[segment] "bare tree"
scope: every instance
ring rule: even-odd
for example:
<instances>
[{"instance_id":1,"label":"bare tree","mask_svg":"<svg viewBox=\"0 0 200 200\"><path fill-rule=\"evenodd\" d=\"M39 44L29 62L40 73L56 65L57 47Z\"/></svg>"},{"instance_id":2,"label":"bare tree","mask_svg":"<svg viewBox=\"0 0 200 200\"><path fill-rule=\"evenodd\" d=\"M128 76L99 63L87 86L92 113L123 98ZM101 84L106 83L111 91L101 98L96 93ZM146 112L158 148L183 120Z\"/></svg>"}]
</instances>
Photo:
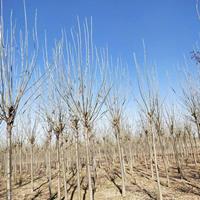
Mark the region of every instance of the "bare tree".
<instances>
[{"instance_id":1,"label":"bare tree","mask_svg":"<svg viewBox=\"0 0 200 200\"><path fill-rule=\"evenodd\" d=\"M63 81L63 73L62 68L64 63L63 54L63 40L58 41L55 43L55 47L53 50L52 55L53 53L53 58L51 62L50 62L48 57L47 42L45 37L45 42L44 61L46 69L48 75L48 88L44 87L44 90L48 89L48 94L45 98L49 99L49 107L44 106L45 120L47 121L48 125L53 131L56 137L56 143L57 159L56 164L57 162L57 167L58 189L58 199L61 199L61 171L63 172L64 194L65 192L64 196L65 200L67 200L68 196L67 187L66 173L66 169L64 157L64 129L66 125L66 122L64 122L66 119L67 114L66 109L64 109L63 103L63 99L61 99L59 95L58 97L57 89L62 87ZM51 66L53 66L54 71L50 71L52 70ZM56 82L56 84L52 83Z\"/></svg>"},{"instance_id":2,"label":"bare tree","mask_svg":"<svg viewBox=\"0 0 200 200\"><path fill-rule=\"evenodd\" d=\"M166 155L165 145L164 141L164 130L163 117L162 108L162 104L158 98L157 96L155 104L155 115L154 117L155 129L157 133L158 138L161 150L162 158L165 170L167 180L167 184L168 188L170 184L169 177L169 172L168 174L169 168L167 160L168 159Z\"/></svg>"},{"instance_id":3,"label":"bare tree","mask_svg":"<svg viewBox=\"0 0 200 200\"><path fill-rule=\"evenodd\" d=\"M63 45L63 39L61 40L60 47L60 54L66 62L62 62L62 65L56 67L61 67L65 66L63 71L65 76L65 85L61 87L56 87L59 93L66 103L67 107L69 111L72 115L77 116L83 129L85 141L86 157L87 174L88 178L89 196L90 200L94 199L94 193L93 193L91 168L90 137L92 134L94 124L97 119L101 117L104 112L101 111L106 98L109 92L109 89L105 90L105 76L100 77L96 75L101 74L99 73L105 74L101 71L105 65L103 57L99 57L97 49L93 46L92 29L92 23L89 27L87 19L81 28L80 24L78 19L78 31L72 31L72 44L66 39L65 46L66 52L64 52ZM62 76L59 81L63 81Z\"/></svg>"},{"instance_id":4,"label":"bare tree","mask_svg":"<svg viewBox=\"0 0 200 200\"><path fill-rule=\"evenodd\" d=\"M146 70L143 76L140 72L139 64L137 62L136 56L134 53L134 60L135 64L138 74L138 83L139 93L141 101L140 100L136 100L138 104L148 123L148 128L147 130L152 140L152 146L154 158L155 167L157 184L158 193L157 194L159 200L163 200L160 182L160 179L158 165L157 154L155 138L156 137L155 133L156 131L154 122L156 109L157 102L159 93L158 92L157 84L156 82L155 71L150 72ZM146 81L146 86L144 81L144 80ZM144 79L141 78L145 77L144 78Z\"/></svg>"},{"instance_id":5,"label":"bare tree","mask_svg":"<svg viewBox=\"0 0 200 200\"><path fill-rule=\"evenodd\" d=\"M56 138L57 160L57 174L58 184L57 182L58 190L58 199L60 200L61 198L61 148L62 136L65 125L64 122L64 115L62 113L61 108L56 111L54 111L54 115L51 122L52 124L53 130L55 134ZM65 168L63 172L65 175ZM67 198L66 194L65 192L65 198ZM66 184L66 179L64 181Z\"/></svg>"},{"instance_id":6,"label":"bare tree","mask_svg":"<svg viewBox=\"0 0 200 200\"><path fill-rule=\"evenodd\" d=\"M81 200L81 192L80 177L80 160L79 145L79 121L78 117L74 116L71 116L71 126L73 133L74 131L75 143L76 159L77 176L77 182L78 196L78 200Z\"/></svg>"},{"instance_id":7,"label":"bare tree","mask_svg":"<svg viewBox=\"0 0 200 200\"><path fill-rule=\"evenodd\" d=\"M120 160L120 167L122 179L122 196L125 197L126 195L126 188L125 190L126 180L125 176L126 174L125 167L125 163L122 142L123 144L123 121L125 106L127 99L128 83L127 85L128 79L126 68L125 64L123 67L122 61L119 59L116 64L117 65L110 63L109 64L109 60L107 61L108 65L108 67L110 70L109 78L111 79L109 83L108 84L112 85L112 89L108 96L107 101L106 99L106 104L109 114L109 118L111 122L117 142L119 158ZM107 77L107 83L109 79ZM124 81L126 80L127 82Z\"/></svg>"},{"instance_id":8,"label":"bare tree","mask_svg":"<svg viewBox=\"0 0 200 200\"><path fill-rule=\"evenodd\" d=\"M145 117L143 112L140 112L139 115L140 115L140 119L142 130L145 135L144 137L146 138L146 142L148 147L149 155L150 162L151 176L154 181L154 176L153 161L153 156L152 143L151 136L148 129L148 119L145 118L147 117Z\"/></svg>"},{"instance_id":9,"label":"bare tree","mask_svg":"<svg viewBox=\"0 0 200 200\"><path fill-rule=\"evenodd\" d=\"M184 89L183 87L183 97L182 101L185 106L186 109L189 114L189 118L196 126L197 134L200 140L200 137L200 102L200 93L199 86L191 82L191 80L187 79L187 85Z\"/></svg>"},{"instance_id":10,"label":"bare tree","mask_svg":"<svg viewBox=\"0 0 200 200\"><path fill-rule=\"evenodd\" d=\"M36 134L38 123L37 119L35 119L33 125L31 124L31 120L29 120L27 125L26 126L25 128L24 126L28 139L29 144L30 142L30 147L31 163L31 192L34 192L34 147L36 140ZM30 119L30 116L27 118Z\"/></svg>"},{"instance_id":11,"label":"bare tree","mask_svg":"<svg viewBox=\"0 0 200 200\"><path fill-rule=\"evenodd\" d=\"M16 129L16 139L17 145L19 152L19 171L20 175L19 179L19 183L21 186L22 180L23 164L22 165L23 161L23 150L24 138L25 140L22 127L19 128L18 126L14 129Z\"/></svg>"},{"instance_id":12,"label":"bare tree","mask_svg":"<svg viewBox=\"0 0 200 200\"><path fill-rule=\"evenodd\" d=\"M174 108L170 111L169 110L165 113L167 113L166 122L169 132L171 136L171 138L173 145L173 149L175 157L176 164L178 172L181 178L184 178L184 176L180 160L180 158L177 145L177 136L176 138L177 130L176 131L177 127L175 116L174 109Z\"/></svg>"},{"instance_id":13,"label":"bare tree","mask_svg":"<svg viewBox=\"0 0 200 200\"><path fill-rule=\"evenodd\" d=\"M37 18L35 21L35 25L33 29L33 48L30 48L29 44L29 40L28 27L27 21L25 3L24 6L24 14L25 24L24 35L21 31L18 39L16 36L16 27L13 23L12 16L12 12L10 19L9 38L6 39L4 33L7 32L4 28L3 11L3 6L1 0L1 8L0 31L0 82L1 80L0 89L0 121L6 121L7 139L7 163L7 199L10 200L12 199L12 141L12 131L17 112L19 108L24 106L32 95L28 93L31 77L33 77L33 73L36 66L36 62L38 53L37 30Z\"/></svg>"},{"instance_id":14,"label":"bare tree","mask_svg":"<svg viewBox=\"0 0 200 200\"><path fill-rule=\"evenodd\" d=\"M52 134L53 128L51 122L51 121L47 115L47 121L48 125L47 132L48 148L48 168L47 166L48 170L48 176L49 190L49 194L50 198L52 197L52 193L51 188L52 182L51 184L52 180L52 176L51 163L51 150Z\"/></svg>"}]
</instances>

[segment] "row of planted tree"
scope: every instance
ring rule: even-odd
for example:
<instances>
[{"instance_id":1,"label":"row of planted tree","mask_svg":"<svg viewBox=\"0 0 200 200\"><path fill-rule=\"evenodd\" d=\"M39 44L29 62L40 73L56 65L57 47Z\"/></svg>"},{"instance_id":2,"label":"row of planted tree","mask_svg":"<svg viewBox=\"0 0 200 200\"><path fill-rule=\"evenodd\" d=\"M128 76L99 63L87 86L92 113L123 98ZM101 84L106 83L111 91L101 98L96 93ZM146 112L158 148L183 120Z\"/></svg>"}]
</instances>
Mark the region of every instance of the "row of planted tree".
<instances>
[{"instance_id":1,"label":"row of planted tree","mask_svg":"<svg viewBox=\"0 0 200 200\"><path fill-rule=\"evenodd\" d=\"M118 166L121 180L121 194L125 198L126 192L127 173L131 174L137 167L142 166L151 173L152 180L157 181L157 189L158 199L162 200L162 191L159 172L161 167L163 167L167 182L167 186L170 186L170 177L169 172L174 165L180 178L187 179L184 174L184 167L192 162L198 170L199 154L199 138L200 134L199 121L199 96L200 92L198 82L191 79L190 74L186 74L187 87L182 90L181 104L183 108L179 112L183 113L178 115L176 106L167 106L167 100L163 99L160 95L155 73L147 69L146 53L144 61L146 71L138 64L135 54L133 58L137 82L134 86L130 84L131 77L128 71L132 71L122 59L113 59L106 48L98 48L93 44L92 19L81 24L77 19L77 25L68 35L65 31L61 31L61 39L55 41L54 49L49 48L46 34L43 44L39 45L37 33L37 13L33 30L29 31L26 16L26 9L24 9L25 16L24 33L17 28L13 22L11 13L10 27L6 31L1 15L0 32L0 118L2 136L0 154L0 163L1 175L7 179L7 199L12 200L12 189L15 184L23 184L25 175L30 175L32 192L34 192L34 182L35 176L41 170L45 171L49 186L49 197L53 197L52 188L52 177L57 176L57 198L61 199L64 194L65 199L69 199L67 175L71 174L76 177L77 197L81 200L81 187L88 188L90 200L95 198L95 185L98 168L104 169L110 179L113 179L113 166ZM129 101L134 101L138 107L138 111L130 108ZM133 112L136 119L133 123L129 117ZM198 52L194 53L194 59L198 62ZM133 99L132 95L132 87L136 90ZM83 184L83 172L86 178Z\"/></svg>"},{"instance_id":2,"label":"row of planted tree","mask_svg":"<svg viewBox=\"0 0 200 200\"><path fill-rule=\"evenodd\" d=\"M176 172L180 179L188 179L184 172L185 167L192 164L198 172L199 152L197 139L193 134L190 126L185 125L181 127L174 126L172 120L169 130L159 133L155 129L155 140L153 140L153 134L150 134L148 127L145 127L134 136L129 126L122 126L118 134L114 139L112 129L105 131L105 134L101 137L98 136L98 132L92 133L89 139L89 167L91 178L92 196L95 197L95 185L98 175L99 168L104 170L109 179L114 179L114 168L122 169L120 172L122 181L120 186L124 189L120 192L124 197L126 194L126 174L132 174L136 168L146 170L151 176L152 180L159 181L159 167L166 178L166 186L170 186L170 178L170 172L175 166ZM34 184L34 180L41 176L46 176L48 181L49 195L47 199L55 195L52 191L52 177L59 180L57 189L58 199L65 195L65 199L69 198L68 189L69 189L68 178L71 173L75 180L74 184L77 185L77 195L81 200L81 190L88 187L87 168L86 169L87 159L85 153L86 151L85 140L80 138L80 132L72 133L69 128L63 131L58 139L53 127L49 126L49 128L43 142L39 142L38 131L32 130L30 136L24 137L17 135L14 138L12 146L12 166L13 186L18 185L20 186L27 182L31 181L31 193L39 186ZM1 172L2 176L6 177L7 169L7 164L6 147L2 146L0 155L1 161ZM158 194L163 195L158 181L158 187L154 190L160 189ZM56 138L52 138L55 134ZM156 148L152 148L155 144ZM155 164L157 162L157 168ZM161 196L157 198L163 198ZM64 186L64 194L63 193Z\"/></svg>"}]
</instances>

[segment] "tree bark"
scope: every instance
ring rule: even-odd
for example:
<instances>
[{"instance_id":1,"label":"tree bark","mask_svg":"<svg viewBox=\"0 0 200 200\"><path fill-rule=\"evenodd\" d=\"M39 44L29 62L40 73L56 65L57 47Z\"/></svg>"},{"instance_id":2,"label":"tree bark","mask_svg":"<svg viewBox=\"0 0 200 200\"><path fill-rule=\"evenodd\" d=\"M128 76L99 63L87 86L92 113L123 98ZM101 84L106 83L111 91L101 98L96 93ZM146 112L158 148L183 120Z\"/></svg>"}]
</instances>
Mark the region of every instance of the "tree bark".
<instances>
[{"instance_id":1,"label":"tree bark","mask_svg":"<svg viewBox=\"0 0 200 200\"><path fill-rule=\"evenodd\" d=\"M165 170L167 181L167 186L169 187L170 186L169 175L168 171L169 167L167 161L166 152L165 151L165 147L161 140L161 137L159 129L158 131L158 136L161 149L162 153L162 158Z\"/></svg>"},{"instance_id":2,"label":"tree bark","mask_svg":"<svg viewBox=\"0 0 200 200\"><path fill-rule=\"evenodd\" d=\"M7 200L12 200L12 157L11 159L12 155L12 137L11 139L12 135L12 126L11 124L7 124Z\"/></svg>"},{"instance_id":3,"label":"tree bark","mask_svg":"<svg viewBox=\"0 0 200 200\"><path fill-rule=\"evenodd\" d=\"M192 139L191 133L188 132L189 140L191 148L192 154L194 161L196 169L197 167L197 162L196 155L193 144Z\"/></svg>"},{"instance_id":4,"label":"tree bark","mask_svg":"<svg viewBox=\"0 0 200 200\"><path fill-rule=\"evenodd\" d=\"M61 200L61 187L60 174L61 176L60 169L60 140L58 134L56 139L57 153L57 183L58 189L57 187L58 191L58 200Z\"/></svg>"},{"instance_id":5,"label":"tree bark","mask_svg":"<svg viewBox=\"0 0 200 200\"><path fill-rule=\"evenodd\" d=\"M13 149L13 159L14 163L12 163L13 165L13 169L14 167L13 172L14 170L13 175L14 183L18 182L17 181L17 153L16 146L14 146Z\"/></svg>"},{"instance_id":6,"label":"tree bark","mask_svg":"<svg viewBox=\"0 0 200 200\"><path fill-rule=\"evenodd\" d=\"M162 194L160 182L159 172L158 168L157 155L156 148L155 139L155 135L153 130L152 129L152 123L150 119L150 132L152 135L152 140L153 148L154 160L156 173L157 185L158 189L158 193L157 197L158 195L158 200L162 200L163 198L162 199Z\"/></svg>"},{"instance_id":7,"label":"tree bark","mask_svg":"<svg viewBox=\"0 0 200 200\"><path fill-rule=\"evenodd\" d=\"M67 200L68 198L67 187L66 172L66 168L64 156L64 142L63 133L62 135L62 143L61 150L62 156L61 154L62 158L62 167L63 175L64 189L64 200Z\"/></svg>"},{"instance_id":8,"label":"tree bark","mask_svg":"<svg viewBox=\"0 0 200 200\"><path fill-rule=\"evenodd\" d=\"M128 145L129 149L129 153L130 161L129 160L130 166L130 170L132 174L133 170L133 156L132 151L131 142L130 140Z\"/></svg>"},{"instance_id":9,"label":"tree bark","mask_svg":"<svg viewBox=\"0 0 200 200\"><path fill-rule=\"evenodd\" d=\"M151 176L154 181L154 176L153 161L153 155L152 148L149 135L149 133L148 131L146 135L147 141L147 142L149 150L150 165L151 172Z\"/></svg>"},{"instance_id":10,"label":"tree bark","mask_svg":"<svg viewBox=\"0 0 200 200\"><path fill-rule=\"evenodd\" d=\"M34 189L34 181L33 178L34 180L33 169L33 145L31 145L31 190L33 193Z\"/></svg>"},{"instance_id":11,"label":"tree bark","mask_svg":"<svg viewBox=\"0 0 200 200\"><path fill-rule=\"evenodd\" d=\"M75 137L76 137L76 147L75 145L76 151L76 160L77 174L77 184L78 196L78 200L81 200L81 195L80 180L80 166L79 151L79 143L78 132Z\"/></svg>"},{"instance_id":12,"label":"tree bark","mask_svg":"<svg viewBox=\"0 0 200 200\"><path fill-rule=\"evenodd\" d=\"M89 143L89 132L87 128L86 131L86 136L85 140L86 154L86 159L87 173L88 179L89 195L89 199L92 200L93 200L93 196L92 183L91 175L90 162L90 158Z\"/></svg>"},{"instance_id":13,"label":"tree bark","mask_svg":"<svg viewBox=\"0 0 200 200\"><path fill-rule=\"evenodd\" d=\"M20 185L22 181L22 144L20 144L19 149L20 147L19 152L20 150L19 154L20 152Z\"/></svg>"},{"instance_id":14,"label":"tree bark","mask_svg":"<svg viewBox=\"0 0 200 200\"><path fill-rule=\"evenodd\" d=\"M27 149L25 155L26 157L26 172L28 172L29 166L28 152L27 151L28 151Z\"/></svg>"},{"instance_id":15,"label":"tree bark","mask_svg":"<svg viewBox=\"0 0 200 200\"><path fill-rule=\"evenodd\" d=\"M176 143L176 138L174 137L172 138L173 142L173 148L175 157L175 161L177 166L178 174L180 174L180 177L183 178L184 176L183 177L182 167L180 161L178 150Z\"/></svg>"},{"instance_id":16,"label":"tree bark","mask_svg":"<svg viewBox=\"0 0 200 200\"><path fill-rule=\"evenodd\" d=\"M51 174L51 140L49 140L48 156L48 181L49 193L50 199L52 197L51 186L52 175Z\"/></svg>"},{"instance_id":17,"label":"tree bark","mask_svg":"<svg viewBox=\"0 0 200 200\"><path fill-rule=\"evenodd\" d=\"M125 186L125 171L124 160L122 151L120 141L120 135L119 137L120 132L118 130L116 134L117 138L117 144L119 153L120 163L121 172L122 180L122 197L125 197L126 193Z\"/></svg>"}]
</instances>

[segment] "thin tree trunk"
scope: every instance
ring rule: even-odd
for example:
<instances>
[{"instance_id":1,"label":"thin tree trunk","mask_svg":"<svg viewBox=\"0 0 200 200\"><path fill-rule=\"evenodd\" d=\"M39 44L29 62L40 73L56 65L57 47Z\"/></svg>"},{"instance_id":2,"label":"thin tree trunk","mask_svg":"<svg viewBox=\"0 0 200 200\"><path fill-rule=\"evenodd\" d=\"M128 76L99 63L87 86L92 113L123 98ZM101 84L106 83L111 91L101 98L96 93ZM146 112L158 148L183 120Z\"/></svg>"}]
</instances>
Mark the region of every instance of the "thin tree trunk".
<instances>
[{"instance_id":1,"label":"thin tree trunk","mask_svg":"<svg viewBox=\"0 0 200 200\"><path fill-rule=\"evenodd\" d=\"M118 133L116 134L117 138L117 144L119 153L120 163L121 172L122 180L122 197L125 197L126 193L125 186L125 173L124 168L125 170L124 164L122 150L121 148L119 134L120 134L118 130Z\"/></svg>"},{"instance_id":2,"label":"thin tree trunk","mask_svg":"<svg viewBox=\"0 0 200 200\"><path fill-rule=\"evenodd\" d=\"M191 133L188 132L190 145L191 147L192 154L194 161L196 169L197 167L197 162L196 155L192 141Z\"/></svg>"},{"instance_id":3,"label":"thin tree trunk","mask_svg":"<svg viewBox=\"0 0 200 200\"><path fill-rule=\"evenodd\" d=\"M26 172L28 172L29 166L29 162L27 149L25 154L26 156Z\"/></svg>"},{"instance_id":4,"label":"thin tree trunk","mask_svg":"<svg viewBox=\"0 0 200 200\"><path fill-rule=\"evenodd\" d=\"M101 167L102 158L101 151L101 147L99 145L98 150L99 160L99 164L98 162L100 169Z\"/></svg>"},{"instance_id":5,"label":"thin tree trunk","mask_svg":"<svg viewBox=\"0 0 200 200\"><path fill-rule=\"evenodd\" d=\"M77 174L77 184L78 196L78 200L81 200L81 195L80 180L80 167L79 152L79 143L78 132L75 137L76 137L76 148L75 146L76 150L76 160Z\"/></svg>"},{"instance_id":6,"label":"thin tree trunk","mask_svg":"<svg viewBox=\"0 0 200 200\"><path fill-rule=\"evenodd\" d=\"M60 140L58 134L57 137L56 143L58 144L56 144L57 148L57 183L58 189L57 187L58 191L58 195L56 196L58 196L58 200L61 200L61 187L60 174L61 176L60 171Z\"/></svg>"},{"instance_id":7,"label":"thin tree trunk","mask_svg":"<svg viewBox=\"0 0 200 200\"><path fill-rule=\"evenodd\" d=\"M108 159L108 152L106 144L106 142L104 139L104 150L103 154L106 164L109 170L110 169L111 169L110 163Z\"/></svg>"},{"instance_id":8,"label":"thin tree trunk","mask_svg":"<svg viewBox=\"0 0 200 200\"><path fill-rule=\"evenodd\" d=\"M20 185L22 181L22 145L21 143L19 147L20 149L19 148L20 153L19 151L20 157L20 167L19 165L20 169Z\"/></svg>"},{"instance_id":9,"label":"thin tree trunk","mask_svg":"<svg viewBox=\"0 0 200 200\"><path fill-rule=\"evenodd\" d=\"M6 149L6 152L4 154L4 176L7 177L7 167L8 163L7 159L8 155L7 157L8 153Z\"/></svg>"},{"instance_id":10,"label":"thin tree trunk","mask_svg":"<svg viewBox=\"0 0 200 200\"><path fill-rule=\"evenodd\" d=\"M11 124L7 124L7 200L12 200L12 157L11 159L12 155L12 137L11 139L12 133L12 126Z\"/></svg>"},{"instance_id":11,"label":"thin tree trunk","mask_svg":"<svg viewBox=\"0 0 200 200\"><path fill-rule=\"evenodd\" d=\"M85 140L86 139L85 143L86 147L86 159L87 173L88 179L89 195L89 199L92 200L93 200L93 196L92 183L91 175L90 162L90 158L89 143L89 133L87 129L86 132L86 136Z\"/></svg>"},{"instance_id":12,"label":"thin tree trunk","mask_svg":"<svg viewBox=\"0 0 200 200\"><path fill-rule=\"evenodd\" d=\"M198 164L199 156L199 152L198 154L199 151L196 138L194 134L193 136L194 141L196 152L196 156L197 162Z\"/></svg>"},{"instance_id":13,"label":"thin tree trunk","mask_svg":"<svg viewBox=\"0 0 200 200\"><path fill-rule=\"evenodd\" d=\"M129 164L130 162L130 169L132 174L133 170L133 158L131 144L131 140L128 145L129 149L129 153L130 159Z\"/></svg>"},{"instance_id":14,"label":"thin tree trunk","mask_svg":"<svg viewBox=\"0 0 200 200\"><path fill-rule=\"evenodd\" d=\"M64 155L64 142L63 133L62 135L62 143L61 150L62 156L61 154L62 158L62 168L63 174L64 188L64 200L67 200L68 199L67 186L66 173L66 169Z\"/></svg>"},{"instance_id":15,"label":"thin tree trunk","mask_svg":"<svg viewBox=\"0 0 200 200\"><path fill-rule=\"evenodd\" d=\"M13 163L14 171L13 176L14 180L14 183L16 183L17 179L17 154L16 147L15 145L13 151L13 155L14 159L13 157L14 165Z\"/></svg>"},{"instance_id":16,"label":"thin tree trunk","mask_svg":"<svg viewBox=\"0 0 200 200\"><path fill-rule=\"evenodd\" d=\"M122 143L121 145L121 141L120 143L122 155L122 162L124 174L124 179L126 176L126 171L125 164L124 153L124 149Z\"/></svg>"},{"instance_id":17,"label":"thin tree trunk","mask_svg":"<svg viewBox=\"0 0 200 200\"><path fill-rule=\"evenodd\" d=\"M48 181L49 193L50 199L52 197L51 186L52 175L51 172L51 140L49 140L49 144L48 157Z\"/></svg>"},{"instance_id":18,"label":"thin tree trunk","mask_svg":"<svg viewBox=\"0 0 200 200\"><path fill-rule=\"evenodd\" d=\"M147 132L146 136L147 138L147 142L149 150L150 165L151 172L151 176L154 181L154 176L153 161L153 156L152 147L150 143L149 133Z\"/></svg>"},{"instance_id":19,"label":"thin tree trunk","mask_svg":"<svg viewBox=\"0 0 200 200\"><path fill-rule=\"evenodd\" d=\"M196 115L195 118L195 122L197 129L198 137L200 140L200 128L199 123Z\"/></svg>"},{"instance_id":20,"label":"thin tree trunk","mask_svg":"<svg viewBox=\"0 0 200 200\"><path fill-rule=\"evenodd\" d=\"M167 164L167 160L165 151L165 147L161 140L161 136L159 130L158 131L158 135L159 141L161 148L162 154L162 158L165 170L167 181L167 185L169 188L170 182L169 181L169 177L168 168L169 168Z\"/></svg>"},{"instance_id":21,"label":"thin tree trunk","mask_svg":"<svg viewBox=\"0 0 200 200\"><path fill-rule=\"evenodd\" d=\"M31 190L33 193L34 189L34 181L33 178L34 180L33 169L33 145L31 145Z\"/></svg>"},{"instance_id":22,"label":"thin tree trunk","mask_svg":"<svg viewBox=\"0 0 200 200\"><path fill-rule=\"evenodd\" d=\"M180 174L181 178L183 178L183 174L182 169L180 162L178 151L176 143L176 138L174 137L172 138L173 142L173 148L175 157L175 161L177 166L178 173Z\"/></svg>"},{"instance_id":23,"label":"thin tree trunk","mask_svg":"<svg viewBox=\"0 0 200 200\"><path fill-rule=\"evenodd\" d=\"M162 199L162 194L160 182L159 171L158 169L157 156L156 148L155 139L154 131L152 131L152 126L150 125L151 126L152 140L153 146L154 160L155 164L156 176L157 181L158 193L158 200L162 200L163 198Z\"/></svg>"}]
</instances>

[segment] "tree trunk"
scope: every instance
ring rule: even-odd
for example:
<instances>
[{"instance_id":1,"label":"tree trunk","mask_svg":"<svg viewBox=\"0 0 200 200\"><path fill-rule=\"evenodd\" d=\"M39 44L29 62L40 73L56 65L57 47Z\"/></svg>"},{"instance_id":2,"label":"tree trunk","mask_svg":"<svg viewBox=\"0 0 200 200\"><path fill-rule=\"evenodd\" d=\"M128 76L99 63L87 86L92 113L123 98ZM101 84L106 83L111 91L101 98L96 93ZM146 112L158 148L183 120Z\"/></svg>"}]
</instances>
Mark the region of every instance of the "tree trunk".
<instances>
[{"instance_id":1,"label":"tree trunk","mask_svg":"<svg viewBox=\"0 0 200 200\"><path fill-rule=\"evenodd\" d=\"M78 196L78 200L81 200L81 195L80 180L80 167L79 152L79 143L78 132L75 137L76 137L76 145L75 143L76 147L75 146L76 150L76 160L77 174L77 184Z\"/></svg>"},{"instance_id":2,"label":"tree trunk","mask_svg":"<svg viewBox=\"0 0 200 200\"><path fill-rule=\"evenodd\" d=\"M89 199L92 200L93 200L93 196L92 183L91 175L90 162L90 158L89 143L89 132L90 131L86 130L86 136L85 141L86 139L85 143L86 147L85 145L86 149L86 159L87 173L88 179L89 195Z\"/></svg>"},{"instance_id":3,"label":"tree trunk","mask_svg":"<svg viewBox=\"0 0 200 200\"><path fill-rule=\"evenodd\" d=\"M150 165L151 172L151 176L154 181L154 176L153 161L153 155L152 148L150 140L149 133L146 134L147 140L147 142L149 150Z\"/></svg>"},{"instance_id":4,"label":"tree trunk","mask_svg":"<svg viewBox=\"0 0 200 200\"><path fill-rule=\"evenodd\" d=\"M198 164L199 155L198 151L199 153L199 151L196 138L194 134L193 137L193 138L196 151L196 156L197 162Z\"/></svg>"},{"instance_id":5,"label":"tree trunk","mask_svg":"<svg viewBox=\"0 0 200 200\"><path fill-rule=\"evenodd\" d=\"M116 135L117 137L117 144L119 153L120 163L121 172L122 180L122 197L124 198L126 194L125 185L125 171L124 160L122 151L120 141L120 135L119 137L120 132L118 130Z\"/></svg>"},{"instance_id":6,"label":"tree trunk","mask_svg":"<svg viewBox=\"0 0 200 200\"><path fill-rule=\"evenodd\" d=\"M25 154L26 156L26 172L28 172L29 166L28 151L27 153L28 150L27 149Z\"/></svg>"},{"instance_id":7,"label":"tree trunk","mask_svg":"<svg viewBox=\"0 0 200 200\"><path fill-rule=\"evenodd\" d=\"M132 153L131 140L128 145L129 149L129 153L130 161L129 160L130 166L130 170L132 174L133 170L133 154Z\"/></svg>"},{"instance_id":8,"label":"tree trunk","mask_svg":"<svg viewBox=\"0 0 200 200\"><path fill-rule=\"evenodd\" d=\"M12 157L11 159L12 155L12 137L11 139L12 135L12 126L11 124L7 124L7 200L12 200Z\"/></svg>"},{"instance_id":9,"label":"tree trunk","mask_svg":"<svg viewBox=\"0 0 200 200\"><path fill-rule=\"evenodd\" d=\"M64 155L64 142L63 133L62 135L62 141L61 152L62 156L61 154L62 158L62 167L63 175L64 189L64 200L67 200L68 199L67 186L66 173L66 169Z\"/></svg>"},{"instance_id":10,"label":"tree trunk","mask_svg":"<svg viewBox=\"0 0 200 200\"><path fill-rule=\"evenodd\" d=\"M192 138L191 133L188 132L189 140L191 148L192 154L194 161L196 169L197 167L197 162L196 155L192 141Z\"/></svg>"},{"instance_id":11,"label":"tree trunk","mask_svg":"<svg viewBox=\"0 0 200 200\"><path fill-rule=\"evenodd\" d=\"M180 177L183 178L184 177L183 174L181 165L179 157L179 155L176 143L176 138L174 137L172 138L173 142L173 148L175 157L175 161L177 166L178 174L180 174Z\"/></svg>"},{"instance_id":12,"label":"tree trunk","mask_svg":"<svg viewBox=\"0 0 200 200\"><path fill-rule=\"evenodd\" d=\"M13 158L14 164L13 165L14 171L13 175L14 183L18 182L17 181L17 153L16 148L14 145L13 152Z\"/></svg>"},{"instance_id":13,"label":"tree trunk","mask_svg":"<svg viewBox=\"0 0 200 200\"><path fill-rule=\"evenodd\" d=\"M169 179L169 175L168 170L169 166L168 166L166 154L165 149L165 147L161 140L161 137L159 129L158 132L158 136L161 149L162 153L162 158L165 170L167 181L167 186L169 187L170 184Z\"/></svg>"},{"instance_id":14,"label":"tree trunk","mask_svg":"<svg viewBox=\"0 0 200 200\"><path fill-rule=\"evenodd\" d=\"M20 150L19 154L20 152L20 185L22 181L22 144L20 144L19 149L20 147L19 152Z\"/></svg>"},{"instance_id":15,"label":"tree trunk","mask_svg":"<svg viewBox=\"0 0 200 200\"><path fill-rule=\"evenodd\" d=\"M57 184L58 188L57 187L58 191L58 195L56 196L58 196L58 200L61 200L61 187L60 174L61 176L60 171L60 140L58 134L56 139L57 153L57 182L58 180Z\"/></svg>"},{"instance_id":16,"label":"tree trunk","mask_svg":"<svg viewBox=\"0 0 200 200\"><path fill-rule=\"evenodd\" d=\"M7 167L8 163L7 159L8 155L7 157L8 153L6 149L6 152L4 154L4 161L3 159L4 163L4 176L7 177Z\"/></svg>"},{"instance_id":17,"label":"tree trunk","mask_svg":"<svg viewBox=\"0 0 200 200\"><path fill-rule=\"evenodd\" d=\"M48 157L48 181L49 193L50 199L52 197L51 186L51 181L52 177L51 172L51 140L49 140L49 144Z\"/></svg>"},{"instance_id":18,"label":"tree trunk","mask_svg":"<svg viewBox=\"0 0 200 200\"><path fill-rule=\"evenodd\" d=\"M31 190L33 193L34 189L34 181L33 178L34 180L33 169L33 146L31 143Z\"/></svg>"},{"instance_id":19,"label":"tree trunk","mask_svg":"<svg viewBox=\"0 0 200 200\"><path fill-rule=\"evenodd\" d=\"M157 183L158 191L158 200L162 200L163 199L162 196L160 181L158 166L157 159L157 154L156 149L155 138L154 131L152 131L152 125L150 121L150 133L152 134L152 138L153 148L154 159L156 174Z\"/></svg>"},{"instance_id":20,"label":"tree trunk","mask_svg":"<svg viewBox=\"0 0 200 200\"><path fill-rule=\"evenodd\" d=\"M195 122L197 129L198 137L200 140L200 128L198 120L199 121L197 118L197 117L195 117Z\"/></svg>"}]
</instances>

